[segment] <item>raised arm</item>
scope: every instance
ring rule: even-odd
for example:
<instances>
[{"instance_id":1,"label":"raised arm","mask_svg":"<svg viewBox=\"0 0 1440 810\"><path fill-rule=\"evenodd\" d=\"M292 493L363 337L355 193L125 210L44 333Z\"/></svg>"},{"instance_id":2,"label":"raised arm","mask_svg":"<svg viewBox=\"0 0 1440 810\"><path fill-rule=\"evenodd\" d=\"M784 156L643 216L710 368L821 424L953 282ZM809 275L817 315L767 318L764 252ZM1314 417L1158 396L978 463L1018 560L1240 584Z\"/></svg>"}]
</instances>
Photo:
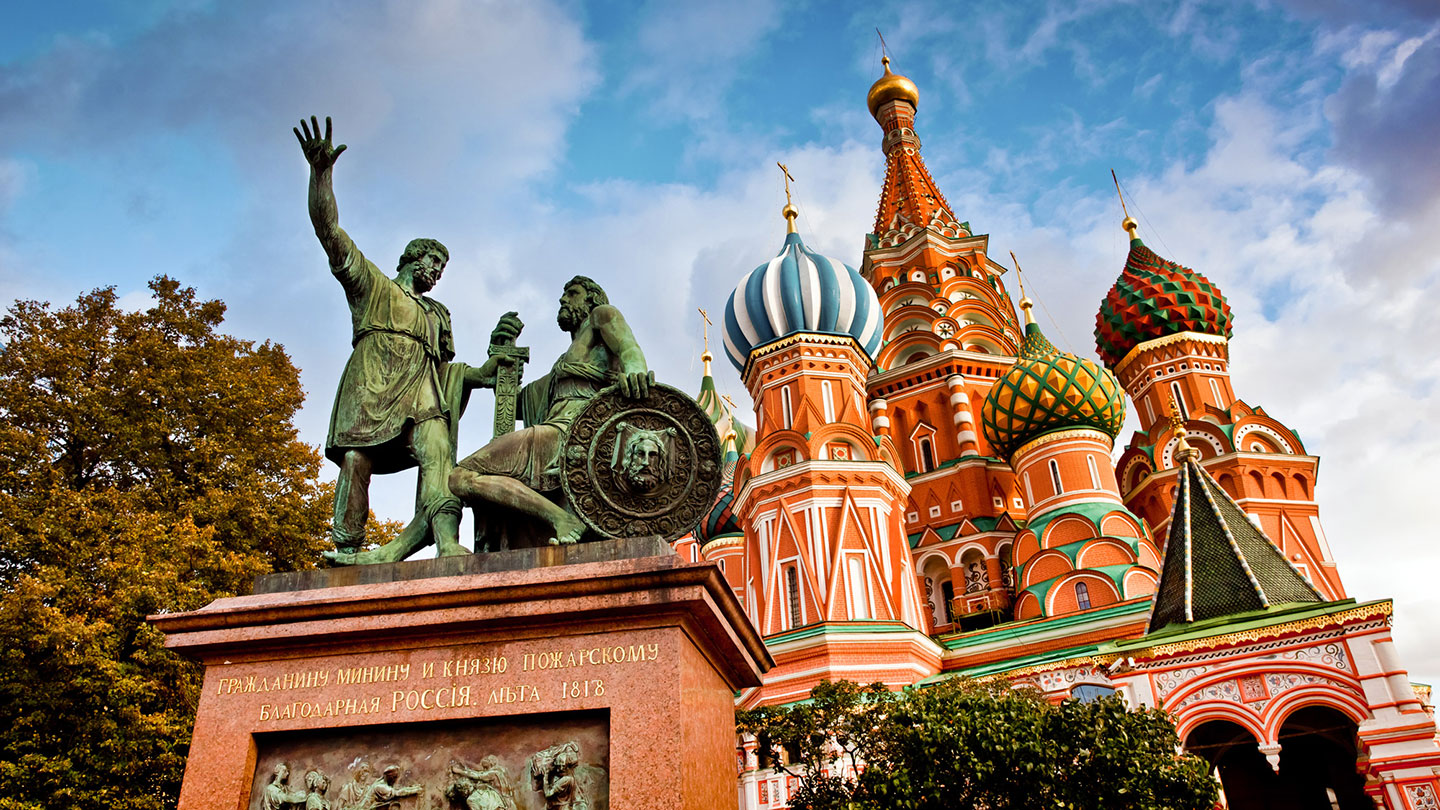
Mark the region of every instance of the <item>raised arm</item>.
<instances>
[{"instance_id":1,"label":"raised arm","mask_svg":"<svg viewBox=\"0 0 1440 810\"><path fill-rule=\"evenodd\" d=\"M645 358L622 314L613 305L603 304L596 307L590 315L592 323L599 331L606 346L620 361L620 376L618 383L623 396L639 399L647 396L649 388L654 382L654 373L648 370Z\"/></svg>"},{"instance_id":2,"label":"raised arm","mask_svg":"<svg viewBox=\"0 0 1440 810\"><path fill-rule=\"evenodd\" d=\"M318 119L313 115L309 122L302 121L294 130L305 157L311 168L309 188L309 211L315 231L333 266L339 267L345 260L350 248L350 240L338 223L338 208L334 197L332 175L335 161L347 147L343 144L337 147L332 146L332 121L327 115L324 134L321 138Z\"/></svg>"}]
</instances>

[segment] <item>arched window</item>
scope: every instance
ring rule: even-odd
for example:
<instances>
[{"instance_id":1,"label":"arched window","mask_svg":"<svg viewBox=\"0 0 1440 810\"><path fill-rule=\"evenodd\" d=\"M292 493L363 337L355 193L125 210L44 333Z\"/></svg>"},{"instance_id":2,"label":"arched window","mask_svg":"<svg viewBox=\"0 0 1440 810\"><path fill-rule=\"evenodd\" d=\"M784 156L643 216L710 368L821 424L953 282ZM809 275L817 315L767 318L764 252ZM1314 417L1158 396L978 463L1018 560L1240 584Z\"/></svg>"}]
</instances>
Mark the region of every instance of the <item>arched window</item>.
<instances>
[{"instance_id":1,"label":"arched window","mask_svg":"<svg viewBox=\"0 0 1440 810\"><path fill-rule=\"evenodd\" d=\"M1058 495L1064 492L1057 461L1053 459L1047 461L1055 494Z\"/></svg>"},{"instance_id":2,"label":"arched window","mask_svg":"<svg viewBox=\"0 0 1440 810\"><path fill-rule=\"evenodd\" d=\"M1091 602L1087 584L1083 582L1076 582L1074 587L1077 605L1082 610L1091 608Z\"/></svg>"},{"instance_id":3,"label":"arched window","mask_svg":"<svg viewBox=\"0 0 1440 810\"><path fill-rule=\"evenodd\" d=\"M835 412L833 396L832 383L825 379L821 384L822 401L824 417L827 424L835 422Z\"/></svg>"},{"instance_id":4,"label":"arched window","mask_svg":"<svg viewBox=\"0 0 1440 810\"><path fill-rule=\"evenodd\" d=\"M791 428L793 423L793 416L790 389L788 385L782 387L781 392L782 418L782 426L785 430Z\"/></svg>"},{"instance_id":5,"label":"arched window","mask_svg":"<svg viewBox=\"0 0 1440 810\"><path fill-rule=\"evenodd\" d=\"M859 555L849 555L846 568L848 589L850 593L853 619L867 619L871 618L862 560Z\"/></svg>"},{"instance_id":6,"label":"arched window","mask_svg":"<svg viewBox=\"0 0 1440 810\"><path fill-rule=\"evenodd\" d=\"M1214 378L1210 378L1209 383L1213 397L1214 397L1217 407L1224 407L1224 402L1221 395L1217 380Z\"/></svg>"},{"instance_id":7,"label":"arched window","mask_svg":"<svg viewBox=\"0 0 1440 810\"><path fill-rule=\"evenodd\" d=\"M1154 415L1150 400L1149 401L1148 397L1142 400L1145 410L1147 423L1154 423Z\"/></svg>"},{"instance_id":8,"label":"arched window","mask_svg":"<svg viewBox=\"0 0 1440 810\"><path fill-rule=\"evenodd\" d=\"M1032 505L1036 502L1033 493L1029 472L1027 470L1023 475L1023 482L1026 494L1027 502Z\"/></svg>"},{"instance_id":9,"label":"arched window","mask_svg":"<svg viewBox=\"0 0 1440 810\"><path fill-rule=\"evenodd\" d=\"M792 565L786 567L786 583L790 623L790 627L798 627L802 625L801 608L797 569Z\"/></svg>"},{"instance_id":10,"label":"arched window","mask_svg":"<svg viewBox=\"0 0 1440 810\"><path fill-rule=\"evenodd\" d=\"M722 560L718 560L718 566L722 574L726 573L725 572L726 565L724 559L720 559Z\"/></svg>"},{"instance_id":11,"label":"arched window","mask_svg":"<svg viewBox=\"0 0 1440 810\"><path fill-rule=\"evenodd\" d=\"M1170 385L1172 396L1180 415L1181 419L1189 419L1188 410L1184 397L1178 382L1172 381Z\"/></svg>"},{"instance_id":12,"label":"arched window","mask_svg":"<svg viewBox=\"0 0 1440 810\"><path fill-rule=\"evenodd\" d=\"M954 623L953 611L954 589L952 582L948 581L943 581L941 586L944 608L945 623Z\"/></svg>"},{"instance_id":13,"label":"arched window","mask_svg":"<svg viewBox=\"0 0 1440 810\"><path fill-rule=\"evenodd\" d=\"M698 546L692 545L690 548L690 557L692 562L698 562Z\"/></svg>"},{"instance_id":14,"label":"arched window","mask_svg":"<svg viewBox=\"0 0 1440 810\"><path fill-rule=\"evenodd\" d=\"M1089 472L1091 478L1092 488L1097 489L1101 489L1101 484L1097 466L1094 455L1087 455L1087 464Z\"/></svg>"},{"instance_id":15,"label":"arched window","mask_svg":"<svg viewBox=\"0 0 1440 810\"><path fill-rule=\"evenodd\" d=\"M921 455L921 472L927 472L935 469L935 461L932 440L928 437L919 439L919 444Z\"/></svg>"}]
</instances>

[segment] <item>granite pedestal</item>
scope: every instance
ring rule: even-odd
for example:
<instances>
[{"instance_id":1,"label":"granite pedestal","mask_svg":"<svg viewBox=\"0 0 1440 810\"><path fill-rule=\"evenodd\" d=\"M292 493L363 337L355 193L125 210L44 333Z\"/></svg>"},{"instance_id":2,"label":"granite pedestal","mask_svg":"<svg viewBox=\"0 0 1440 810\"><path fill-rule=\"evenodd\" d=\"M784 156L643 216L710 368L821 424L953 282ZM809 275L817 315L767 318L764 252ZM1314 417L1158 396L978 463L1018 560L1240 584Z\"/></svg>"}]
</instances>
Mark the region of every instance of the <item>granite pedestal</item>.
<instances>
[{"instance_id":1,"label":"granite pedestal","mask_svg":"<svg viewBox=\"0 0 1440 810\"><path fill-rule=\"evenodd\" d=\"M712 564L682 562L660 538L633 538L599 543L261 577L254 595L219 600L196 612L151 616L172 649L206 664L202 693L180 799L180 810L259 810L320 797L336 810L362 805L428 810L510 801L519 809L589 805L587 810L737 806L733 694L757 684L772 660L729 587Z\"/></svg>"}]
</instances>

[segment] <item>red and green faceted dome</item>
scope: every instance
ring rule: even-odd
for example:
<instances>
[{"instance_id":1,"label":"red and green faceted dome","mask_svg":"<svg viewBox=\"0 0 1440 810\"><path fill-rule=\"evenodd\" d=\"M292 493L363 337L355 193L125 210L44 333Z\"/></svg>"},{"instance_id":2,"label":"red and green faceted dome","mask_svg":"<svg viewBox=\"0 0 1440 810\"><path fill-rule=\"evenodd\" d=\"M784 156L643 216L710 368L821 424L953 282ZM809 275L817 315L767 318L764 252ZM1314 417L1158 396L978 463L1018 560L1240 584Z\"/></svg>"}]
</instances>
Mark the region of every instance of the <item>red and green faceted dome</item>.
<instances>
[{"instance_id":1,"label":"red and green faceted dome","mask_svg":"<svg viewBox=\"0 0 1440 810\"><path fill-rule=\"evenodd\" d=\"M1121 429L1125 415L1124 392L1115 376L1095 362L1061 352L1048 341L1035 323L1027 325L1018 360L993 387L983 403L981 417L983 431L989 443L999 457L1006 460L1022 445L1044 434L1069 428L1094 428L1115 439Z\"/></svg>"},{"instance_id":2,"label":"red and green faceted dome","mask_svg":"<svg viewBox=\"0 0 1440 810\"><path fill-rule=\"evenodd\" d=\"M1202 275L1156 254L1138 239L1133 239L1124 270L1103 301L1097 315L1095 334L1097 352L1108 367L1113 368L1136 346L1147 341L1183 332L1197 332L1230 338L1232 331L1232 316L1228 304L1218 288Z\"/></svg>"}]
</instances>

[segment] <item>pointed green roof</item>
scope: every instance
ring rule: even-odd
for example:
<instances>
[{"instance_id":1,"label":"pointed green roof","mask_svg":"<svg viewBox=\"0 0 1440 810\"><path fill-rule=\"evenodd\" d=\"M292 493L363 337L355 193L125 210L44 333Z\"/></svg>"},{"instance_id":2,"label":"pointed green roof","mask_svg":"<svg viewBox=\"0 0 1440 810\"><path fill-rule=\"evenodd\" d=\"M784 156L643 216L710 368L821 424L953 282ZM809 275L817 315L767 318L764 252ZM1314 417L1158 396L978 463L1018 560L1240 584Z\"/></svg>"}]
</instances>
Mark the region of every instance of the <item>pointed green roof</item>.
<instances>
[{"instance_id":1,"label":"pointed green roof","mask_svg":"<svg viewBox=\"0 0 1440 810\"><path fill-rule=\"evenodd\" d=\"M1323 596L1215 481L1200 466L1192 452L1181 459L1175 503L1171 515L1162 572L1149 625L1150 633L1173 623L1187 623L1268 608L1278 604L1325 601Z\"/></svg>"}]
</instances>

